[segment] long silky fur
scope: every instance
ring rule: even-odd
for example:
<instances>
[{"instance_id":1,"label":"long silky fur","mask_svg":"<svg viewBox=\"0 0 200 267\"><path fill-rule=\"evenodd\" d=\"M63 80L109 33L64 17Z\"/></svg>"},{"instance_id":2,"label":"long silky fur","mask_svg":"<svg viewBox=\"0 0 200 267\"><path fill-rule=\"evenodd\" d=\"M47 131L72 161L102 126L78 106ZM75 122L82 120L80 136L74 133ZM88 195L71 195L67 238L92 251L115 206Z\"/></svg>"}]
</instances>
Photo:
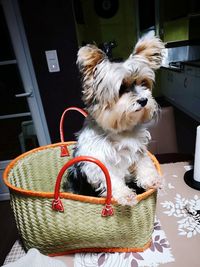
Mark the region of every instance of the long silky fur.
<instances>
[{"instance_id":1,"label":"long silky fur","mask_svg":"<svg viewBox=\"0 0 200 267\"><path fill-rule=\"evenodd\" d=\"M158 112L158 106L152 95L152 89L155 78L155 69L160 68L164 44L156 37L149 40L144 38L138 41L133 52L128 59L121 63L110 62L105 53L97 47L93 45L87 45L78 50L77 64L82 75L83 93L83 98L88 114L83 128L77 135L77 143L74 152L74 157L82 155L92 156L102 161L108 169L111 177L113 197L122 205L135 205L135 191L128 186L133 183L145 190L150 187L159 187L162 179L158 176L154 166L147 155L147 146L150 139L150 135L145 126L145 123L150 121L155 117ZM93 163L85 162L81 162L70 168L68 180L66 180L65 189L74 193L106 196L106 185L105 178L100 168Z\"/></svg>"}]
</instances>

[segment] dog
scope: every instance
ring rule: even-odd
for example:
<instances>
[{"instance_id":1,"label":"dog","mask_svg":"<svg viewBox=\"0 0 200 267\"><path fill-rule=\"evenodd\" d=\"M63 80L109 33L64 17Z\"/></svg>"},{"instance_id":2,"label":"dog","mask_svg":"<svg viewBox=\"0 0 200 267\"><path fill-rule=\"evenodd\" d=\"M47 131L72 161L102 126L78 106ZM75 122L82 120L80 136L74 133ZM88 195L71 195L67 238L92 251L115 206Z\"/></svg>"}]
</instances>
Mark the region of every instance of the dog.
<instances>
[{"instance_id":1,"label":"dog","mask_svg":"<svg viewBox=\"0 0 200 267\"><path fill-rule=\"evenodd\" d=\"M111 62L105 53L95 45L87 45L80 48L77 57L77 64L82 75L83 93L83 101L86 107L88 114L82 129L77 135L77 141L73 155L74 157L83 155L95 157L103 163L109 171L112 185L112 196L120 205L136 205L136 190L128 186L133 182L137 187L146 190L150 188L158 188L162 187L162 177L158 175L157 171L152 161L148 155L147 148L150 138L150 134L146 129L145 124L155 118L158 113L159 107L152 95L152 89L155 78L155 72L161 65L163 54L164 45L158 37L151 38L143 38L138 41L132 53L129 58L122 62ZM76 164L69 169L68 177L65 184L65 190L78 194L94 196L106 196L106 183L104 175L100 168L92 162L81 162Z\"/></svg>"}]
</instances>

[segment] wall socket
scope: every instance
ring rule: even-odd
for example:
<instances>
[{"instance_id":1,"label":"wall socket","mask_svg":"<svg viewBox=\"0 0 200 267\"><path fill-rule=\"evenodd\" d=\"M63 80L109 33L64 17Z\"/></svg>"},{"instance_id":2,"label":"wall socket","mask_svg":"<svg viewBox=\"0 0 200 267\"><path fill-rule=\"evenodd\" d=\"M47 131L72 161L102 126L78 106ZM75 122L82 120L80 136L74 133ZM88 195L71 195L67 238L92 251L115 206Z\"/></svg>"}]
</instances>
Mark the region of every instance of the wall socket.
<instances>
[{"instance_id":1,"label":"wall socket","mask_svg":"<svg viewBox=\"0 0 200 267\"><path fill-rule=\"evenodd\" d=\"M47 63L49 71L50 72L59 72L60 70L57 54L57 51L55 50L47 50L49 51L45 51L46 59L47 59Z\"/></svg>"}]
</instances>

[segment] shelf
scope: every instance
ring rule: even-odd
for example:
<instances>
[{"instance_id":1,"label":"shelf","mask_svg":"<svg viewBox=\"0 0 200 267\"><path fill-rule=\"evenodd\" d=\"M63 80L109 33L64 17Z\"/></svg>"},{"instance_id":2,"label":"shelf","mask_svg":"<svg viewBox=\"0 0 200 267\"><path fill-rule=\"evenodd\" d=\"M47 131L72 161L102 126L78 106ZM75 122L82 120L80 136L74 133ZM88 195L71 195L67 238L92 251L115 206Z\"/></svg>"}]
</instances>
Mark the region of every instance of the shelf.
<instances>
[{"instance_id":1,"label":"shelf","mask_svg":"<svg viewBox=\"0 0 200 267\"><path fill-rule=\"evenodd\" d=\"M187 46L200 45L200 39L196 40L187 40L177 41L167 42L165 45L166 48L170 48L183 46Z\"/></svg>"},{"instance_id":2,"label":"shelf","mask_svg":"<svg viewBox=\"0 0 200 267\"><path fill-rule=\"evenodd\" d=\"M8 60L6 61L0 61L0 66L10 65L13 64L17 64L17 60Z\"/></svg>"}]
</instances>

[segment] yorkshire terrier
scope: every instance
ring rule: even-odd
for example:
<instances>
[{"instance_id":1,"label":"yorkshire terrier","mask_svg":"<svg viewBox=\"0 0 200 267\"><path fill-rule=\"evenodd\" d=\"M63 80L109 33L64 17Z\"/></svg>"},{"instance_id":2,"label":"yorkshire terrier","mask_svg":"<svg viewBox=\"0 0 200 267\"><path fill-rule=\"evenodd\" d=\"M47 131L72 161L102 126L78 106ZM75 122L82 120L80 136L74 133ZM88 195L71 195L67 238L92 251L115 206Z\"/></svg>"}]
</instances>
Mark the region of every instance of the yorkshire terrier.
<instances>
[{"instance_id":1,"label":"yorkshire terrier","mask_svg":"<svg viewBox=\"0 0 200 267\"><path fill-rule=\"evenodd\" d=\"M155 78L155 70L159 68L161 64L164 46L159 38L155 37L151 38L143 38L138 41L133 52L125 62L111 62L103 51L94 45L86 45L78 50L77 64L82 75L83 91L83 99L88 115L85 121L83 128L77 135L77 141L73 156L93 156L102 162L107 168L110 174L112 186L112 196L120 205L136 205L136 191L128 185L135 183L137 187L146 190L150 188L160 188L162 185L162 178L158 173L152 161L149 157L147 151L147 146L150 139L150 134L147 130L145 124L155 118L159 110L158 105L152 95L152 88ZM70 168L65 186L65 189L71 192L84 195L101 196L106 196L106 183L104 175L100 168L93 163L87 162L80 162Z\"/></svg>"}]
</instances>

